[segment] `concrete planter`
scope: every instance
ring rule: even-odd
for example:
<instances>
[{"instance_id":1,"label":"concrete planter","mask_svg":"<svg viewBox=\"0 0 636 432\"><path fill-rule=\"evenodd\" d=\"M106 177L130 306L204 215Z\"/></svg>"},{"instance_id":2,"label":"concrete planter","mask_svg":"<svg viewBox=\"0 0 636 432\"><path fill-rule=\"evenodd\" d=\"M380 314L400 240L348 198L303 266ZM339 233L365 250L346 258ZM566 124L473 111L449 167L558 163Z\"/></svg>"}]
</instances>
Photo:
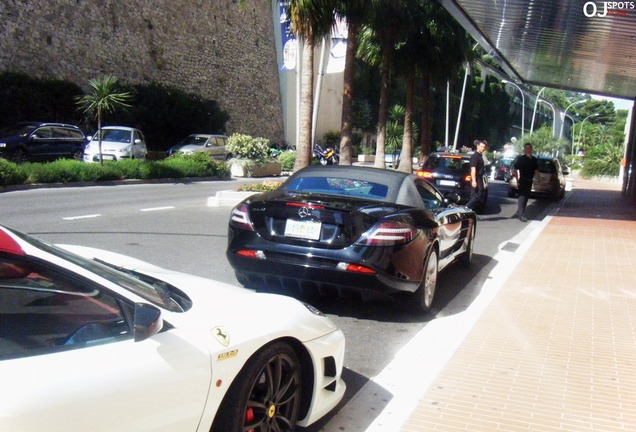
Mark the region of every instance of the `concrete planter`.
<instances>
[{"instance_id":1,"label":"concrete planter","mask_svg":"<svg viewBox=\"0 0 636 432\"><path fill-rule=\"evenodd\" d=\"M367 155L361 154L359 155L358 156L358 162L374 162L375 160L375 155Z\"/></svg>"},{"instance_id":2,"label":"concrete planter","mask_svg":"<svg viewBox=\"0 0 636 432\"><path fill-rule=\"evenodd\" d=\"M232 163L230 168L232 177L260 177L279 176L282 171L281 163L274 161L265 163L263 166L252 164L246 164L239 162Z\"/></svg>"}]
</instances>

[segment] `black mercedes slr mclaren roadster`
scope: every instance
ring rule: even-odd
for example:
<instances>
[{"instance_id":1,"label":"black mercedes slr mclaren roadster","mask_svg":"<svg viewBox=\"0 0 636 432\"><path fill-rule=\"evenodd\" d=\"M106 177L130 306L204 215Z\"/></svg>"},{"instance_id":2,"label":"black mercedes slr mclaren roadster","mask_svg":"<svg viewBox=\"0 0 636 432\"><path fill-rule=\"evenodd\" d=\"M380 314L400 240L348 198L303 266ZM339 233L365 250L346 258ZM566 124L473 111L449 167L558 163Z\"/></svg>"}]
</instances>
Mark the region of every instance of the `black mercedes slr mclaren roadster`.
<instances>
[{"instance_id":1,"label":"black mercedes slr mclaren roadster","mask_svg":"<svg viewBox=\"0 0 636 432\"><path fill-rule=\"evenodd\" d=\"M456 205L460 196L451 192L444 196L429 182L412 174L375 168L348 166L311 166L294 173L276 190L247 198L233 209L229 223L229 236L226 254L239 282L248 287L275 289L299 288L303 292L325 293L352 290L359 291L364 299L370 292L386 294L410 293L419 308L425 311L432 307L438 272L457 259L469 266L472 258L477 216L471 209Z\"/></svg>"}]
</instances>

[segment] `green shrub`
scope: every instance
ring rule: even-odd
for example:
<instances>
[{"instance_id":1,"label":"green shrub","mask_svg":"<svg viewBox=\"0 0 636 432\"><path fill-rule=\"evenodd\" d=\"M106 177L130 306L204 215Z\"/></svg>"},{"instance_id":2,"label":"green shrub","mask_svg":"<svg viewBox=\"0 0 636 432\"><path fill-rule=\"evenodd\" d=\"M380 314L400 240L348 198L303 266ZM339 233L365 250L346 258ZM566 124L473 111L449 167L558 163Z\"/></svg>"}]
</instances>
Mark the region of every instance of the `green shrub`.
<instances>
[{"instance_id":1,"label":"green shrub","mask_svg":"<svg viewBox=\"0 0 636 432\"><path fill-rule=\"evenodd\" d=\"M237 191L266 192L273 191L279 187L282 183L282 181L275 181L267 180L260 183L248 184L242 185L236 188Z\"/></svg>"},{"instance_id":2,"label":"green shrub","mask_svg":"<svg viewBox=\"0 0 636 432\"><path fill-rule=\"evenodd\" d=\"M235 133L228 138L226 149L234 155L238 159L247 159L255 161L266 161L269 156L269 140L262 138L254 138L248 135Z\"/></svg>"},{"instance_id":3,"label":"green shrub","mask_svg":"<svg viewBox=\"0 0 636 432\"><path fill-rule=\"evenodd\" d=\"M26 175L19 168L16 164L7 160L0 158L0 185L4 186L22 184L26 179Z\"/></svg>"},{"instance_id":4,"label":"green shrub","mask_svg":"<svg viewBox=\"0 0 636 432\"><path fill-rule=\"evenodd\" d=\"M296 151L284 151L278 155L277 159L281 166L282 171L288 172L293 170L295 164L296 156Z\"/></svg>"},{"instance_id":5,"label":"green shrub","mask_svg":"<svg viewBox=\"0 0 636 432\"><path fill-rule=\"evenodd\" d=\"M156 164L164 173L172 173L172 177L176 178L183 177L202 177L217 176L224 177L230 174L226 162L212 160L206 153L201 152L197 152L192 154L186 155L179 153ZM163 177L169 177L167 174Z\"/></svg>"},{"instance_id":6,"label":"green shrub","mask_svg":"<svg viewBox=\"0 0 636 432\"><path fill-rule=\"evenodd\" d=\"M97 164L89 164L73 160L62 159L48 163L26 163L19 165L0 158L0 185L8 185L44 183L67 183L91 181L107 181L129 179L145 179L199 177L211 177L226 178L230 177L230 169L224 161L217 161L210 159L208 155L203 153L196 153L191 155L177 156L158 161L138 160L106 161L103 165Z\"/></svg>"},{"instance_id":7,"label":"green shrub","mask_svg":"<svg viewBox=\"0 0 636 432\"><path fill-rule=\"evenodd\" d=\"M338 148L340 143L341 137L341 132L339 131L332 130L325 132L323 135L323 142L325 147L327 147Z\"/></svg>"}]
</instances>

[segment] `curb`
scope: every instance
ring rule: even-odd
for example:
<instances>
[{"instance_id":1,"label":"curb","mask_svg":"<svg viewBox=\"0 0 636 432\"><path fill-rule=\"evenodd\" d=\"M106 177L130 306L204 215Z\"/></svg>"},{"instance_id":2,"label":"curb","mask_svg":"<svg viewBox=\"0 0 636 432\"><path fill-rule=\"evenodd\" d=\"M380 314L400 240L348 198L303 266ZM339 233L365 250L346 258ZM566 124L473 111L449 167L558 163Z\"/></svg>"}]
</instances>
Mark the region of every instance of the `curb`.
<instances>
[{"instance_id":1,"label":"curb","mask_svg":"<svg viewBox=\"0 0 636 432\"><path fill-rule=\"evenodd\" d=\"M261 193L259 192L253 192L249 191L245 192L239 191L226 190L224 191L218 191L214 197L209 197L206 204L210 207L232 206L236 205L246 198Z\"/></svg>"}]
</instances>

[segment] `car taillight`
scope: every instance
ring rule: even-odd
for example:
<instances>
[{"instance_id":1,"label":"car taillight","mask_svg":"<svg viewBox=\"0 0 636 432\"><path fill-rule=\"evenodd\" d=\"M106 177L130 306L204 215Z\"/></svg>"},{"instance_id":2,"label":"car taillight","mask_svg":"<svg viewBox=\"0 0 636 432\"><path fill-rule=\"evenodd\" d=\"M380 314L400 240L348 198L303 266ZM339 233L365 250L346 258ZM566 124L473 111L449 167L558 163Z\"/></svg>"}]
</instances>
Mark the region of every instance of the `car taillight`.
<instances>
[{"instance_id":1,"label":"car taillight","mask_svg":"<svg viewBox=\"0 0 636 432\"><path fill-rule=\"evenodd\" d=\"M239 206L235 207L232 211L230 219L230 223L234 226L252 231L254 230L249 217L249 212L247 204L240 204Z\"/></svg>"},{"instance_id":2,"label":"car taillight","mask_svg":"<svg viewBox=\"0 0 636 432\"><path fill-rule=\"evenodd\" d=\"M375 246L389 246L408 243L413 240L417 234L417 230L413 227L403 222L385 221L374 225L359 241L359 243Z\"/></svg>"},{"instance_id":3,"label":"car taillight","mask_svg":"<svg viewBox=\"0 0 636 432\"><path fill-rule=\"evenodd\" d=\"M433 176L431 172L427 171L418 170L416 173L417 176L422 177L427 179L431 179Z\"/></svg>"},{"instance_id":4,"label":"car taillight","mask_svg":"<svg viewBox=\"0 0 636 432\"><path fill-rule=\"evenodd\" d=\"M336 269L344 271L353 273L370 274L376 274L376 271L368 267L357 264L348 263L344 262L340 262L336 267Z\"/></svg>"},{"instance_id":5,"label":"car taillight","mask_svg":"<svg viewBox=\"0 0 636 432\"><path fill-rule=\"evenodd\" d=\"M464 179L465 182L471 182L472 178L471 175L466 175Z\"/></svg>"}]
</instances>

